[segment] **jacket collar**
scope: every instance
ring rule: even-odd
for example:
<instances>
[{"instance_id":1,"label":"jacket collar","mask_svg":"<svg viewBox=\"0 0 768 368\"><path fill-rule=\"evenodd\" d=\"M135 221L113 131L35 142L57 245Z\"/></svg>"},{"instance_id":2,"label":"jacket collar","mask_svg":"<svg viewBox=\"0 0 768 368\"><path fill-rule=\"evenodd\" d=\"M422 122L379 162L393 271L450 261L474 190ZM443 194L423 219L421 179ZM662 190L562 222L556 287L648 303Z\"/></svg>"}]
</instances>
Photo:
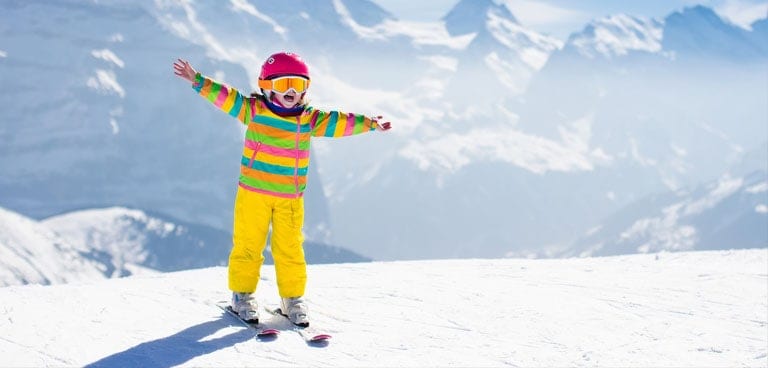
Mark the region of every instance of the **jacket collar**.
<instances>
[{"instance_id":1,"label":"jacket collar","mask_svg":"<svg viewBox=\"0 0 768 368\"><path fill-rule=\"evenodd\" d=\"M291 108L286 108L274 103L270 101L264 96L261 97L267 107L274 113L282 117L292 116L296 116L301 115L304 111L307 105L299 105L295 107Z\"/></svg>"}]
</instances>

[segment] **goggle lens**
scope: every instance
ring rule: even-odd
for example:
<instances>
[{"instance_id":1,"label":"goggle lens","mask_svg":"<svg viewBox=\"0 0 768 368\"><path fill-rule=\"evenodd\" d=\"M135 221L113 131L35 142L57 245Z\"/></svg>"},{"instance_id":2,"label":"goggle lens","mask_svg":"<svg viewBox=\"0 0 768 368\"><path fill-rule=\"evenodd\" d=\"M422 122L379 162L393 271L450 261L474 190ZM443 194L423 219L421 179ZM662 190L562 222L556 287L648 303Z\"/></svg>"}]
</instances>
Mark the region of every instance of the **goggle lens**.
<instances>
[{"instance_id":1,"label":"goggle lens","mask_svg":"<svg viewBox=\"0 0 768 368\"><path fill-rule=\"evenodd\" d=\"M295 90L298 93L302 93L308 89L310 81L306 78L295 76L289 76L285 77L281 77L269 80L260 80L259 83L261 88L265 89L269 89L281 94L286 93L291 89Z\"/></svg>"}]
</instances>

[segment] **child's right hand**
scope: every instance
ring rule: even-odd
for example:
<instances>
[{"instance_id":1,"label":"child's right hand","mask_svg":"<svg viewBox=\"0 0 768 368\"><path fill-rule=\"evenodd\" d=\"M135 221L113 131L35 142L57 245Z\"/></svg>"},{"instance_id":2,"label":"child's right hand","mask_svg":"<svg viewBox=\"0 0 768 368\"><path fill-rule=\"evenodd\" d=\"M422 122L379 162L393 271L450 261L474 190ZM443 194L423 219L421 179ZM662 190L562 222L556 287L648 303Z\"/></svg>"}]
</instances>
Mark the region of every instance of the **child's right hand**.
<instances>
[{"instance_id":1,"label":"child's right hand","mask_svg":"<svg viewBox=\"0 0 768 368\"><path fill-rule=\"evenodd\" d=\"M177 59L177 61L173 64L176 75L193 83L194 83L196 74L197 74L196 70L185 60L181 59Z\"/></svg>"},{"instance_id":2,"label":"child's right hand","mask_svg":"<svg viewBox=\"0 0 768 368\"><path fill-rule=\"evenodd\" d=\"M383 131L381 132L387 131L391 129L391 123L388 121L382 123L381 121L383 121L383 116L377 116L372 118L372 119L375 124L375 129L378 131Z\"/></svg>"}]
</instances>

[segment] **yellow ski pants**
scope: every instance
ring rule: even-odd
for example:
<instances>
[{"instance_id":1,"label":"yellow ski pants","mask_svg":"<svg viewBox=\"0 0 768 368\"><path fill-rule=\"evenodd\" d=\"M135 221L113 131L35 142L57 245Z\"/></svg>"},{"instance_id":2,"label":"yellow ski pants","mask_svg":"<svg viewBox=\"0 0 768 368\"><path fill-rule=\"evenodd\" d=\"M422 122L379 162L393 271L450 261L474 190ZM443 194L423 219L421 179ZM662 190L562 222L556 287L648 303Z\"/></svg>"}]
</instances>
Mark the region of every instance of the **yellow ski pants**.
<instances>
[{"instance_id":1,"label":"yellow ski pants","mask_svg":"<svg viewBox=\"0 0 768 368\"><path fill-rule=\"evenodd\" d=\"M304 215L304 202L302 197L293 199L276 197L251 191L238 186L234 212L233 247L230 254L228 270L229 278L229 287L233 292L255 292L260 276L260 269L264 260L263 252L266 246L267 236L271 226L271 251L274 259L278 290L281 297L296 297L304 295L306 283L306 263L303 248L303 237L302 230Z\"/></svg>"}]
</instances>

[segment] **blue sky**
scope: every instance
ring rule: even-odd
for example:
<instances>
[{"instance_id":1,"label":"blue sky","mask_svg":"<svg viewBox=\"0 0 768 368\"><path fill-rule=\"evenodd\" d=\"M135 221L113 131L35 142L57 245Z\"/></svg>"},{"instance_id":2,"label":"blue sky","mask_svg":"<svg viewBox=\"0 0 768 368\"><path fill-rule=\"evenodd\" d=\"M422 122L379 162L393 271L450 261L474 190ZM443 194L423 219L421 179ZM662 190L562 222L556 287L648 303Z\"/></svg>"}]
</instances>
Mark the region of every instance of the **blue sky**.
<instances>
[{"instance_id":1,"label":"blue sky","mask_svg":"<svg viewBox=\"0 0 768 368\"><path fill-rule=\"evenodd\" d=\"M590 20L613 14L622 13L638 16L662 18L672 12L691 5L700 4L714 8L719 14L735 23L745 26L757 19L766 17L768 13L768 1L762 0L653 0L631 1L601 0L538 0L494 0L499 3L506 2L521 23L540 32L545 32L564 40L570 33L581 30ZM459 0L431 0L425 1L403 0L373 0L402 20L429 21L437 20L450 10Z\"/></svg>"}]
</instances>

